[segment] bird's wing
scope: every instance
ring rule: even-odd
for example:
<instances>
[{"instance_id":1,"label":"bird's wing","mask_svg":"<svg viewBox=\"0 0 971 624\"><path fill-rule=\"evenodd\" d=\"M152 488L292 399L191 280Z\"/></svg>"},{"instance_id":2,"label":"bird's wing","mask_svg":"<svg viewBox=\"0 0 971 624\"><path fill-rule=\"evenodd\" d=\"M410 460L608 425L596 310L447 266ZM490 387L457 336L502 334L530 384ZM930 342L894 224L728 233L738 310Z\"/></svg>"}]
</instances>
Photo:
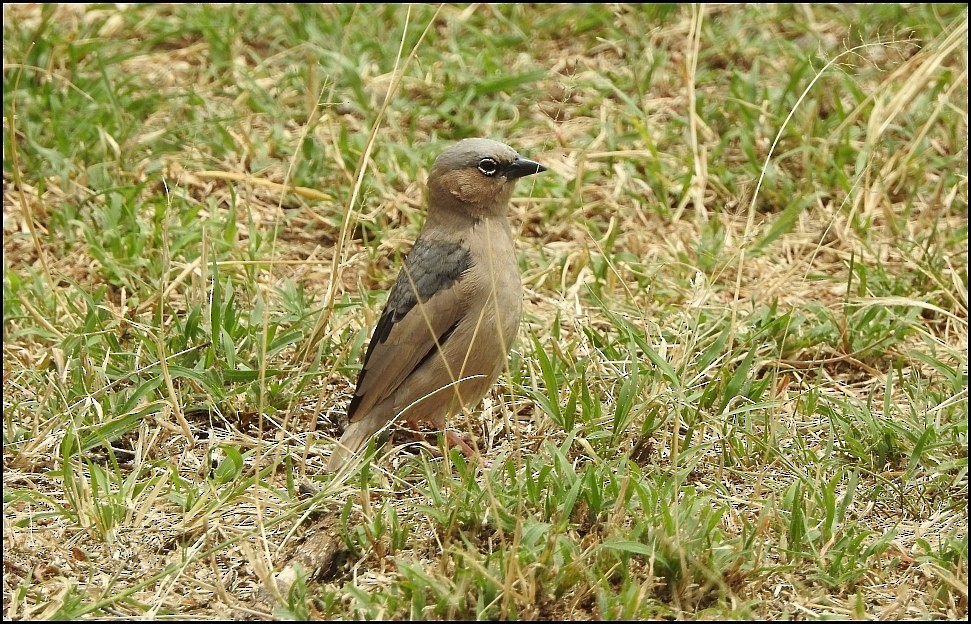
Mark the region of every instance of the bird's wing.
<instances>
[{"instance_id":1,"label":"bird's wing","mask_svg":"<svg viewBox=\"0 0 971 624\"><path fill-rule=\"evenodd\" d=\"M367 349L355 392L348 408L349 422L354 423L365 417L373 406L385 401L429 357L441 347L467 312L469 302L463 299L464 291L457 286L472 266L472 257L467 247L460 242L420 238L409 254L389 294L387 305L376 326Z\"/></svg>"}]
</instances>

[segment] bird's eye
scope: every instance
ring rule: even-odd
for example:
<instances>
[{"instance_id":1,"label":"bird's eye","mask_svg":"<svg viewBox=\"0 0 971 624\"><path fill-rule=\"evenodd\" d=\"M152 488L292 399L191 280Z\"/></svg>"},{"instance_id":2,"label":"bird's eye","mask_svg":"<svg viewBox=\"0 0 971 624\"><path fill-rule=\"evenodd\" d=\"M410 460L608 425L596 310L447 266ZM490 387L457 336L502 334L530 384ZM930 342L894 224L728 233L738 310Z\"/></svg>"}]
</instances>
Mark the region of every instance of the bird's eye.
<instances>
[{"instance_id":1,"label":"bird's eye","mask_svg":"<svg viewBox=\"0 0 971 624\"><path fill-rule=\"evenodd\" d=\"M484 158L478 162L478 168L480 172L487 176L491 176L495 175L498 170L498 163L494 159L490 158Z\"/></svg>"}]
</instances>

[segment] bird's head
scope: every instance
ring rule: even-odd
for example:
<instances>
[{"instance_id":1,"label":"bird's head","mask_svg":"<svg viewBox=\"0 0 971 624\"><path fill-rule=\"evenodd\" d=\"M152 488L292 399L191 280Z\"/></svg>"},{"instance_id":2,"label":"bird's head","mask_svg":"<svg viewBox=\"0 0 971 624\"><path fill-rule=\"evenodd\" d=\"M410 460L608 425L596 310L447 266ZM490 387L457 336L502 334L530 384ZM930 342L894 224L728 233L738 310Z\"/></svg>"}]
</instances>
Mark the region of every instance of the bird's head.
<instances>
[{"instance_id":1,"label":"bird's head","mask_svg":"<svg viewBox=\"0 0 971 624\"><path fill-rule=\"evenodd\" d=\"M475 218L504 213L516 182L519 178L545 171L546 167L534 161L520 157L517 152L507 145L493 140L482 138L471 138L460 141L440 154L431 170L427 181L430 211L442 209L463 212Z\"/></svg>"}]
</instances>

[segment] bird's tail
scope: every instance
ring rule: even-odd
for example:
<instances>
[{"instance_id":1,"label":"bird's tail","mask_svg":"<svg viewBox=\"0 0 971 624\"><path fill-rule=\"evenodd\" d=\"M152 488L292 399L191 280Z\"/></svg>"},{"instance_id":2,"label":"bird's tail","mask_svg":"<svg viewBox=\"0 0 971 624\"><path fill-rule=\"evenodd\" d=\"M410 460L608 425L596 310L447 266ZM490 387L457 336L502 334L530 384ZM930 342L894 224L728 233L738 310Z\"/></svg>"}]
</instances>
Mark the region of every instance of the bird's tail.
<instances>
[{"instance_id":1,"label":"bird's tail","mask_svg":"<svg viewBox=\"0 0 971 624\"><path fill-rule=\"evenodd\" d=\"M379 420L369 417L362 420L349 424L342 436L335 446L327 466L328 472L335 472L340 469L365 446L369 438L388 421L379 421L376 427L374 421Z\"/></svg>"}]
</instances>

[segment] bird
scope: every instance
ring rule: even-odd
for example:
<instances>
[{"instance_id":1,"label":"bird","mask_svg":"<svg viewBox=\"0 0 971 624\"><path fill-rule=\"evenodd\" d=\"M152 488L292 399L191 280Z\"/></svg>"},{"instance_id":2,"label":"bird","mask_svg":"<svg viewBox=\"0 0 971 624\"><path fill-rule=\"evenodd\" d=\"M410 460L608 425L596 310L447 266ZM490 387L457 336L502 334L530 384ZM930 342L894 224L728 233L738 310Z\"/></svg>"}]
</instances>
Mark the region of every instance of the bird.
<instances>
[{"instance_id":1,"label":"bird","mask_svg":"<svg viewBox=\"0 0 971 624\"><path fill-rule=\"evenodd\" d=\"M331 455L326 470L336 472L356 458L372 436L400 416L416 431L421 422L444 432L450 448L458 446L468 457L474 453L464 440L446 429L446 418L467 407L474 407L495 383L519 330L522 312L522 288L513 235L506 214L518 179L545 171L543 164L523 157L506 144L486 138L466 138L439 154L427 176L427 208L425 222L389 291L386 305L371 335L353 395L347 407L348 424Z\"/></svg>"}]
</instances>

